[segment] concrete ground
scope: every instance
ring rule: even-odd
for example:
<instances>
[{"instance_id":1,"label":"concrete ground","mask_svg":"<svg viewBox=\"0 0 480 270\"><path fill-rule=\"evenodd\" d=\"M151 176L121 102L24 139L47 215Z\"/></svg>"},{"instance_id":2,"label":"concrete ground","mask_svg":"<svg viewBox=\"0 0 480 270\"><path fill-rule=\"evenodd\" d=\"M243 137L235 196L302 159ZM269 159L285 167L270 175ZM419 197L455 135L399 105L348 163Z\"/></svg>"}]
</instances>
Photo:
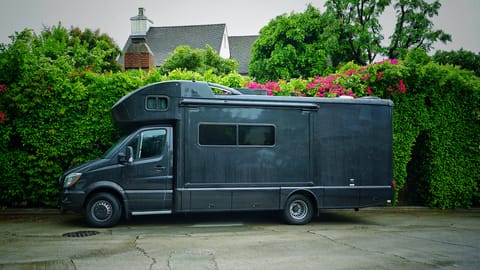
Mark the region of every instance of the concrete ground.
<instances>
[{"instance_id":1,"label":"concrete ground","mask_svg":"<svg viewBox=\"0 0 480 270\"><path fill-rule=\"evenodd\" d=\"M276 213L250 213L185 215L138 217L109 229L88 228L81 216L74 214L60 214L55 211L0 211L0 269L478 269L480 262L480 210L443 211L421 208L374 208L357 211L347 210L323 211L310 224L302 226L285 225ZM80 237L81 233L94 235Z\"/></svg>"}]
</instances>

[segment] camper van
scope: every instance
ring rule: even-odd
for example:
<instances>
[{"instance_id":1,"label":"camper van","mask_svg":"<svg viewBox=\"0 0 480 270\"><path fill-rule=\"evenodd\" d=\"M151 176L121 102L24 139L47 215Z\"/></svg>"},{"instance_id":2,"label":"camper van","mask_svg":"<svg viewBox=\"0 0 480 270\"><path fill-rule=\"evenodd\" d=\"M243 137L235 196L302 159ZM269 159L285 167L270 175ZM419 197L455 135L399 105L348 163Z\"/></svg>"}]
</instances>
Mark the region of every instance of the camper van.
<instances>
[{"instance_id":1,"label":"camper van","mask_svg":"<svg viewBox=\"0 0 480 270\"><path fill-rule=\"evenodd\" d=\"M63 207L84 214L89 224L98 227L113 227L120 219L140 215L204 212L246 211L279 211L288 224L306 224L322 209L358 208L390 204L393 197L394 185L392 167L392 101L376 98L338 98L280 97L244 94L235 89L212 83L195 81L167 81L148 85L132 92L120 99L111 109L113 119L124 136L100 158L68 170L58 179L62 190L60 202Z\"/></svg>"}]
</instances>

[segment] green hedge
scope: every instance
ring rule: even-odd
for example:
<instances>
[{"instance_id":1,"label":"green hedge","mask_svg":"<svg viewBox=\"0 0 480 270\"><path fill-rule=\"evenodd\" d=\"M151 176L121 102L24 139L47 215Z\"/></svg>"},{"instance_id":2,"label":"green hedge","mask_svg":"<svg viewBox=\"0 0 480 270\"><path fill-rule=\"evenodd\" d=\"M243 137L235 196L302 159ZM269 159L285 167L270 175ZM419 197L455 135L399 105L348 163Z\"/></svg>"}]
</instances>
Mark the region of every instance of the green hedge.
<instances>
[{"instance_id":1,"label":"green hedge","mask_svg":"<svg viewBox=\"0 0 480 270\"><path fill-rule=\"evenodd\" d=\"M404 199L422 203L432 207L447 208L470 207L479 200L480 168L480 80L473 72L462 70L454 66L434 64L424 51L419 50L411 52L405 61L389 60L361 67L348 63L335 74L307 79L295 79L290 81L270 82L264 84L248 83L249 87L267 89L272 95L288 95L293 91L299 95L333 97L341 95L361 96L372 95L393 100L395 104L393 117L394 165L394 179L398 186L397 192L404 193Z\"/></svg>"},{"instance_id":2,"label":"green hedge","mask_svg":"<svg viewBox=\"0 0 480 270\"><path fill-rule=\"evenodd\" d=\"M55 205L58 194L57 178L68 168L98 156L112 144L118 137L109 114L110 107L123 95L145 84L172 79L189 79L204 80L236 87L265 88L273 95L290 95L293 91L299 95L332 97L344 94L357 96L374 95L395 101L394 114L394 178L399 188L429 206L444 208L469 207L478 199L480 156L480 116L479 105L480 79L471 73L452 66L444 66L432 63L424 52L414 52L403 63L393 60L361 67L349 64L330 76L258 84L245 77L235 74L220 77L210 72L203 74L187 71L175 70L164 76L155 70L150 72L136 71L98 74L87 70L73 69L60 58L54 61L47 59L22 67L22 73L17 80L7 83L0 82L0 149L3 153L0 157L0 206L25 204L36 205Z\"/></svg>"}]
</instances>

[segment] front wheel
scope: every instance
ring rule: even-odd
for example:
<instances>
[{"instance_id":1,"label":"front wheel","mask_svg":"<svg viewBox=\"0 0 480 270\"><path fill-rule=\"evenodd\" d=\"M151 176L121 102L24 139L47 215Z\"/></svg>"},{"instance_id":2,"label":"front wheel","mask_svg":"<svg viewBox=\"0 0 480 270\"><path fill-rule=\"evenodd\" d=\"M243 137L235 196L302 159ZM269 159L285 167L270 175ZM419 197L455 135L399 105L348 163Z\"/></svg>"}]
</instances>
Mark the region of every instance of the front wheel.
<instances>
[{"instance_id":1,"label":"front wheel","mask_svg":"<svg viewBox=\"0 0 480 270\"><path fill-rule=\"evenodd\" d=\"M283 211L283 215L285 219L288 224L297 225L301 225L309 223L311 221L314 212L311 200L307 197L301 194L293 194L287 201L285 207Z\"/></svg>"},{"instance_id":2,"label":"front wheel","mask_svg":"<svg viewBox=\"0 0 480 270\"><path fill-rule=\"evenodd\" d=\"M88 223L92 226L97 227L111 227L117 224L121 217L121 205L117 198L113 195L109 193L96 193L89 199L85 209L86 218Z\"/></svg>"}]
</instances>

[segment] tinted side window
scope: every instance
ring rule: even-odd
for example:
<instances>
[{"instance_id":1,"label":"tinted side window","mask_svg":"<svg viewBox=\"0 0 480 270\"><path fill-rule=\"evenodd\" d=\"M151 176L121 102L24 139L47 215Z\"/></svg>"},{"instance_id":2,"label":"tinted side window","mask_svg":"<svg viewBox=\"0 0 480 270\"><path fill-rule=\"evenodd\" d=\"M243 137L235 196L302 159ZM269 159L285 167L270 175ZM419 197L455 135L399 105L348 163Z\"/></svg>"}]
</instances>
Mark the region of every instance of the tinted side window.
<instances>
[{"instance_id":1,"label":"tinted side window","mask_svg":"<svg viewBox=\"0 0 480 270\"><path fill-rule=\"evenodd\" d=\"M146 105L145 105L147 110L157 110L162 111L167 110L168 106L168 98L163 96L147 96L146 99Z\"/></svg>"},{"instance_id":2,"label":"tinted side window","mask_svg":"<svg viewBox=\"0 0 480 270\"><path fill-rule=\"evenodd\" d=\"M207 124L203 124L199 126L199 144L204 145L236 145L236 135L237 137L236 130L236 125L219 125Z\"/></svg>"},{"instance_id":3,"label":"tinted side window","mask_svg":"<svg viewBox=\"0 0 480 270\"><path fill-rule=\"evenodd\" d=\"M154 157L162 155L165 147L166 137L166 130L162 129L157 130L151 130L143 132L141 136L141 141L139 157L142 159L147 158Z\"/></svg>"},{"instance_id":4,"label":"tinted side window","mask_svg":"<svg viewBox=\"0 0 480 270\"><path fill-rule=\"evenodd\" d=\"M245 145L243 146L271 146L275 144L275 126L259 125L237 125L215 124L201 124L199 127L199 145L206 145L229 146Z\"/></svg>"},{"instance_id":5,"label":"tinted side window","mask_svg":"<svg viewBox=\"0 0 480 270\"><path fill-rule=\"evenodd\" d=\"M260 146L264 145L266 146L270 146L275 144L275 131L274 126L261 126L243 125L239 125L239 145L256 145Z\"/></svg>"}]
</instances>

